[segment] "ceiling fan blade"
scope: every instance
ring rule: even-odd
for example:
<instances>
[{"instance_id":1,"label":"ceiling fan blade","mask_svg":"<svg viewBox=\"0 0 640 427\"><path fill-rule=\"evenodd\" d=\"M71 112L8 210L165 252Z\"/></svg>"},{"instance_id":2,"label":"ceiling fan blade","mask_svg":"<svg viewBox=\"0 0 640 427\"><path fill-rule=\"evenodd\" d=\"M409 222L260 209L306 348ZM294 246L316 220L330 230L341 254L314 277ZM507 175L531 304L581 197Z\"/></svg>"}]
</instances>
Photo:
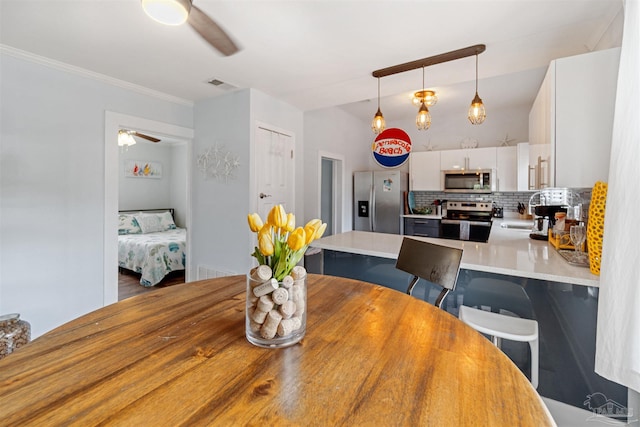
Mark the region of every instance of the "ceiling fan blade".
<instances>
[{"instance_id":1,"label":"ceiling fan blade","mask_svg":"<svg viewBox=\"0 0 640 427\"><path fill-rule=\"evenodd\" d=\"M192 4L188 19L188 22L208 43L222 54L226 56L232 55L240 50L227 33L200 9L193 5Z\"/></svg>"},{"instance_id":2,"label":"ceiling fan blade","mask_svg":"<svg viewBox=\"0 0 640 427\"><path fill-rule=\"evenodd\" d=\"M150 141L156 143L161 141L160 139L144 134L140 133L136 131L131 131L130 133L134 136L136 136Z\"/></svg>"}]
</instances>

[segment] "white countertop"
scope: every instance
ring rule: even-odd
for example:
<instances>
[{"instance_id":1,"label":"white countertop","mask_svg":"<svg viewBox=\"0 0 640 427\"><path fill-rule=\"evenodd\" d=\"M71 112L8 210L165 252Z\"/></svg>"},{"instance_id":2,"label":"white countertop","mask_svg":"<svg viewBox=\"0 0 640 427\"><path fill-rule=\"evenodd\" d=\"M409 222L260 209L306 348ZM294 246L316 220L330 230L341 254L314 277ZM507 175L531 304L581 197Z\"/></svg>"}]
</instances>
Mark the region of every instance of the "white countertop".
<instances>
[{"instance_id":1,"label":"white countertop","mask_svg":"<svg viewBox=\"0 0 640 427\"><path fill-rule=\"evenodd\" d=\"M485 243L421 237L412 237L418 239L463 249L461 268L465 269L572 284L599 287L599 277L590 273L589 268L575 266L567 263L548 242L529 239L529 229L518 229L502 228L501 223L532 225L532 220L506 219L494 219L489 241ZM345 233L325 237L313 242L310 246L329 250L396 259L404 236L400 235L359 231L351 231Z\"/></svg>"}]
</instances>

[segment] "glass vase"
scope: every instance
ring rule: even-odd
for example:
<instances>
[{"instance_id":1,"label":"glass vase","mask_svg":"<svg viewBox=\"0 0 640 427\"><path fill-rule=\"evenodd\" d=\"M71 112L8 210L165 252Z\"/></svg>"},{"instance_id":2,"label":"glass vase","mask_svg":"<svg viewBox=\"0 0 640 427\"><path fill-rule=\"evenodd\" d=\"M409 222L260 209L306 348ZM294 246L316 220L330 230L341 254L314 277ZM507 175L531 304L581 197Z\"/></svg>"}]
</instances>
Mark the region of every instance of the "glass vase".
<instances>
[{"instance_id":1,"label":"glass vase","mask_svg":"<svg viewBox=\"0 0 640 427\"><path fill-rule=\"evenodd\" d=\"M271 270L266 266L260 266L251 270L247 277L245 324L246 336L249 342L260 347L273 348L280 348L290 346L298 342L304 337L306 330L306 272L303 267L298 266L294 268L290 275L285 276L280 282L271 276Z\"/></svg>"},{"instance_id":2,"label":"glass vase","mask_svg":"<svg viewBox=\"0 0 640 427\"><path fill-rule=\"evenodd\" d=\"M16 313L4 315L0 315L0 360L10 354L16 349L30 342L31 334L31 327L29 322L20 319L20 314Z\"/></svg>"}]
</instances>

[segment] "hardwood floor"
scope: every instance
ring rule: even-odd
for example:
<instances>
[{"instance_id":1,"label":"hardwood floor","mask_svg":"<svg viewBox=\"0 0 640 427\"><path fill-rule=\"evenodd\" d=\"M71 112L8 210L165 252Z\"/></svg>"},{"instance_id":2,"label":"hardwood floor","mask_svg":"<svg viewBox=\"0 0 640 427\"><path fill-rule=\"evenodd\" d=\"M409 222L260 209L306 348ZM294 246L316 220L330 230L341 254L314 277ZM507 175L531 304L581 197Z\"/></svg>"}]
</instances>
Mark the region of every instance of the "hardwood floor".
<instances>
[{"instance_id":1,"label":"hardwood floor","mask_svg":"<svg viewBox=\"0 0 640 427\"><path fill-rule=\"evenodd\" d=\"M184 270L171 272L158 284L152 287L145 287L140 284L140 274L124 269L119 269L118 280L118 301L147 292L151 292L157 289L178 284L185 283L185 274Z\"/></svg>"}]
</instances>

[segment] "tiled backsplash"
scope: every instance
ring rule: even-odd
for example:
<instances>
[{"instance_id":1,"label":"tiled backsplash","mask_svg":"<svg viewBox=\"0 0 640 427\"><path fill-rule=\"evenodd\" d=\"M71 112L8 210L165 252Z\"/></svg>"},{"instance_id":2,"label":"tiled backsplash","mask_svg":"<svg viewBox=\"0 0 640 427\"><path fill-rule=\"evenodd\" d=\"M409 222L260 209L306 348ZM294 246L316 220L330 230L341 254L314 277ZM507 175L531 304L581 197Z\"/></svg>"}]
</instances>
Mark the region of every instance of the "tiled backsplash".
<instances>
[{"instance_id":1,"label":"tiled backsplash","mask_svg":"<svg viewBox=\"0 0 640 427\"><path fill-rule=\"evenodd\" d=\"M455 193L433 192L414 192L414 196L416 207L426 207L433 204L434 200L453 200L476 201L493 201L497 207L502 207L504 212L517 213L518 202L528 205L530 197L536 192L530 191L528 192L496 192L489 194L469 194ZM591 188L585 189L572 189L582 197L585 213L591 198Z\"/></svg>"}]
</instances>

